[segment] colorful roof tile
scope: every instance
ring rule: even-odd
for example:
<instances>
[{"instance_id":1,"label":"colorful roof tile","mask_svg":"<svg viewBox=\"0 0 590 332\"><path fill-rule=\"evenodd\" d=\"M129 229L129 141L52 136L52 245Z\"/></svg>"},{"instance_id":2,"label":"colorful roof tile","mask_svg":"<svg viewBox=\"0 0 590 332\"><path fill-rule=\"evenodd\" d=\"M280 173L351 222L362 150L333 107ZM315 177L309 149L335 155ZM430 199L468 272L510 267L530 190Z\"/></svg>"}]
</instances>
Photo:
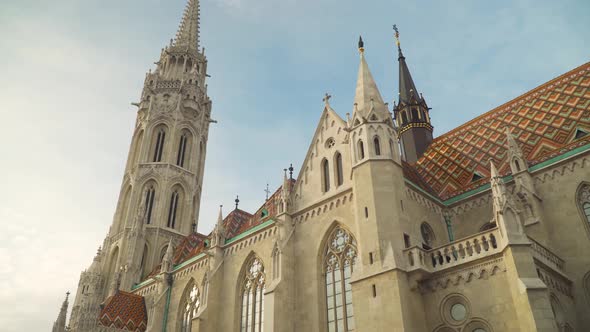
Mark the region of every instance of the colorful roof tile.
<instances>
[{"instance_id":1,"label":"colorful roof tile","mask_svg":"<svg viewBox=\"0 0 590 332\"><path fill-rule=\"evenodd\" d=\"M446 200L487 183L490 175L489 166L490 158L496 164L501 175L510 174L505 130L507 126L519 144L530 167L590 142L590 102L590 62L579 67L556 78L505 104L494 109L435 139L420 159L409 167L403 167L406 178L429 192L434 192L439 198Z\"/></svg>"},{"instance_id":2,"label":"colorful roof tile","mask_svg":"<svg viewBox=\"0 0 590 332\"><path fill-rule=\"evenodd\" d=\"M146 331L148 318L144 298L138 295L122 291L118 291L112 296L107 299L99 317L99 324L108 327L116 328L121 330L141 332Z\"/></svg>"}]
</instances>

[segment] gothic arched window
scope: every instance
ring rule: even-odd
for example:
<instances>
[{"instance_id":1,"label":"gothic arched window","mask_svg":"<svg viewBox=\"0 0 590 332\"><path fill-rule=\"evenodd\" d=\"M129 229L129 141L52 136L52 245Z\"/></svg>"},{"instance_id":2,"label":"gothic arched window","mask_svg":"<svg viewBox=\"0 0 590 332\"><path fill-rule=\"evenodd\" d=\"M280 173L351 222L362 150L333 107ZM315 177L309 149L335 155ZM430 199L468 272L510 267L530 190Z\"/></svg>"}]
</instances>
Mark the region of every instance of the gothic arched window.
<instances>
[{"instance_id":1,"label":"gothic arched window","mask_svg":"<svg viewBox=\"0 0 590 332\"><path fill-rule=\"evenodd\" d=\"M329 332L353 331L355 328L353 307L352 300L352 290L350 281L357 255L357 248L355 239L349 232L340 227L336 227L331 233L327 241L324 258L324 264L325 274L327 323Z\"/></svg>"},{"instance_id":2,"label":"gothic arched window","mask_svg":"<svg viewBox=\"0 0 590 332\"><path fill-rule=\"evenodd\" d=\"M337 186L339 186L343 184L343 172L342 157L341 153L337 152L335 156L335 175Z\"/></svg>"},{"instance_id":3,"label":"gothic arched window","mask_svg":"<svg viewBox=\"0 0 590 332\"><path fill-rule=\"evenodd\" d=\"M426 249L431 249L433 245L435 238L434 233L431 227L428 223L424 222L420 225L420 230L423 241L423 247Z\"/></svg>"},{"instance_id":4,"label":"gothic arched window","mask_svg":"<svg viewBox=\"0 0 590 332\"><path fill-rule=\"evenodd\" d=\"M146 224L150 224L151 222L152 215L154 202L155 194L155 190L153 186L154 185L150 186L146 192L145 197L145 214Z\"/></svg>"},{"instance_id":5,"label":"gothic arched window","mask_svg":"<svg viewBox=\"0 0 590 332\"><path fill-rule=\"evenodd\" d=\"M240 325L241 327L240 332L263 332L264 312L265 270L260 258L254 257L250 261L247 267L243 281L241 296L241 320Z\"/></svg>"},{"instance_id":6,"label":"gothic arched window","mask_svg":"<svg viewBox=\"0 0 590 332\"><path fill-rule=\"evenodd\" d=\"M153 162L159 162L162 160L163 150L165 140L166 132L164 128L159 128L156 135L155 150L154 148Z\"/></svg>"},{"instance_id":7,"label":"gothic arched window","mask_svg":"<svg viewBox=\"0 0 590 332\"><path fill-rule=\"evenodd\" d=\"M406 113L402 111L401 113L402 121L402 125L407 123L408 122Z\"/></svg>"},{"instance_id":8,"label":"gothic arched window","mask_svg":"<svg viewBox=\"0 0 590 332\"><path fill-rule=\"evenodd\" d=\"M325 192L329 191L330 187L330 179L329 168L329 164L327 159L322 160L322 186L323 192Z\"/></svg>"},{"instance_id":9,"label":"gothic arched window","mask_svg":"<svg viewBox=\"0 0 590 332\"><path fill-rule=\"evenodd\" d=\"M176 164L181 167L184 167L185 157L185 156L187 152L188 140L188 134L184 133L185 134L182 134L180 138L177 157L177 161Z\"/></svg>"},{"instance_id":10,"label":"gothic arched window","mask_svg":"<svg viewBox=\"0 0 590 332\"><path fill-rule=\"evenodd\" d=\"M375 153L377 156L381 155L381 151L379 137L375 136L373 141L374 145Z\"/></svg>"},{"instance_id":11,"label":"gothic arched window","mask_svg":"<svg viewBox=\"0 0 590 332\"><path fill-rule=\"evenodd\" d=\"M394 144L393 140L390 139L389 142L389 146L391 157L394 157Z\"/></svg>"},{"instance_id":12,"label":"gothic arched window","mask_svg":"<svg viewBox=\"0 0 590 332\"><path fill-rule=\"evenodd\" d=\"M187 294L183 309L181 332L191 332L191 324L192 320L196 315L200 307L201 302L200 293L198 288L195 283Z\"/></svg>"},{"instance_id":13,"label":"gothic arched window","mask_svg":"<svg viewBox=\"0 0 590 332\"><path fill-rule=\"evenodd\" d=\"M418 112L416 108L413 108L411 109L412 121L418 121L419 119Z\"/></svg>"},{"instance_id":14,"label":"gothic arched window","mask_svg":"<svg viewBox=\"0 0 590 332\"><path fill-rule=\"evenodd\" d=\"M179 195L178 191L174 190L171 196L169 210L168 218L167 227L172 228L176 227L175 226L176 219L177 215L177 211L179 203Z\"/></svg>"},{"instance_id":15,"label":"gothic arched window","mask_svg":"<svg viewBox=\"0 0 590 332\"><path fill-rule=\"evenodd\" d=\"M365 155L364 149L364 145L362 140L359 140L358 143L358 157L360 160L364 159Z\"/></svg>"},{"instance_id":16,"label":"gothic arched window","mask_svg":"<svg viewBox=\"0 0 590 332\"><path fill-rule=\"evenodd\" d=\"M586 228L590 235L590 184L584 183L579 187L577 195L577 203L582 217Z\"/></svg>"}]
</instances>

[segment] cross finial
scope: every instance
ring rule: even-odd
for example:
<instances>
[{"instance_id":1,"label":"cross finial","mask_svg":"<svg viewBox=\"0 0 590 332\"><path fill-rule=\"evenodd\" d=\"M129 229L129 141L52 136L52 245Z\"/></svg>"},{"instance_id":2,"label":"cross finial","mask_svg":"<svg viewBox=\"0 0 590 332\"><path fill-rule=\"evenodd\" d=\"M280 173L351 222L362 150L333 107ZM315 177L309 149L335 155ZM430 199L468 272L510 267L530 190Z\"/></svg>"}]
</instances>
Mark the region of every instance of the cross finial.
<instances>
[{"instance_id":1,"label":"cross finial","mask_svg":"<svg viewBox=\"0 0 590 332\"><path fill-rule=\"evenodd\" d=\"M324 95L323 100L326 106L329 106L329 100L332 96L327 93L325 93L325 97Z\"/></svg>"},{"instance_id":2,"label":"cross finial","mask_svg":"<svg viewBox=\"0 0 590 332\"><path fill-rule=\"evenodd\" d=\"M293 178L293 173L294 169L292 164L291 162L289 169L290 177L291 181Z\"/></svg>"},{"instance_id":3,"label":"cross finial","mask_svg":"<svg viewBox=\"0 0 590 332\"><path fill-rule=\"evenodd\" d=\"M192 226L193 233L196 233L197 229L197 224L194 222L193 221Z\"/></svg>"},{"instance_id":4,"label":"cross finial","mask_svg":"<svg viewBox=\"0 0 590 332\"><path fill-rule=\"evenodd\" d=\"M235 204L235 208L237 211L239 203L240 202L239 197L240 196L236 195Z\"/></svg>"},{"instance_id":5,"label":"cross finial","mask_svg":"<svg viewBox=\"0 0 590 332\"><path fill-rule=\"evenodd\" d=\"M266 187L264 191L266 194L266 201L268 201L270 191L269 189L269 185L267 182Z\"/></svg>"},{"instance_id":6,"label":"cross finial","mask_svg":"<svg viewBox=\"0 0 590 332\"><path fill-rule=\"evenodd\" d=\"M396 24L394 24L393 27L394 32L395 32L394 36L396 41L396 46L397 44L399 54L400 56L402 55L401 50L400 42L399 37L399 31Z\"/></svg>"}]
</instances>

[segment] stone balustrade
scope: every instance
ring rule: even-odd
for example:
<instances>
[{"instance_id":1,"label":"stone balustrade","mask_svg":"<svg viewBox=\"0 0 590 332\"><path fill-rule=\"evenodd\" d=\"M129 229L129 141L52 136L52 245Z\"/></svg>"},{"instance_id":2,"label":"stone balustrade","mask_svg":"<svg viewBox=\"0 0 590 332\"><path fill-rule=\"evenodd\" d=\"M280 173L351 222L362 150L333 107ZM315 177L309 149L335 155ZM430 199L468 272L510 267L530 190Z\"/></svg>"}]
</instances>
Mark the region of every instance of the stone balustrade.
<instances>
[{"instance_id":1,"label":"stone balustrade","mask_svg":"<svg viewBox=\"0 0 590 332\"><path fill-rule=\"evenodd\" d=\"M555 254L551 251L533 239L529 237L531 244L532 253L534 258L556 271L560 271L563 272L564 268L564 260L560 258Z\"/></svg>"},{"instance_id":2,"label":"stone balustrade","mask_svg":"<svg viewBox=\"0 0 590 332\"><path fill-rule=\"evenodd\" d=\"M439 247L428 250L415 246L408 248L404 252L407 258L408 267L408 271L421 270L432 273L489 256L501 252L503 246L499 245L500 236L498 228L493 228L453 242Z\"/></svg>"}]
</instances>

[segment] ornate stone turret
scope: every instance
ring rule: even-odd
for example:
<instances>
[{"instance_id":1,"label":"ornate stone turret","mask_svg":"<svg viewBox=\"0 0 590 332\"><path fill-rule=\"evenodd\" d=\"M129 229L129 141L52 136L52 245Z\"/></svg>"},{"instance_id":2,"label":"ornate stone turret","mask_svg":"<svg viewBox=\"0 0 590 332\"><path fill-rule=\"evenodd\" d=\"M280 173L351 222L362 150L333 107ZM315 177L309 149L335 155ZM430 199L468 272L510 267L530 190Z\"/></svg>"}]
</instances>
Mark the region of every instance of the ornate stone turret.
<instances>
[{"instance_id":1,"label":"ornate stone turret","mask_svg":"<svg viewBox=\"0 0 590 332\"><path fill-rule=\"evenodd\" d=\"M432 141L433 137L433 128L430 121L429 113L430 109L422 95L418 93L401 49L398 30L394 24L395 35L398 51L399 73L399 97L398 102L394 107L394 116L399 128L399 136L402 148L402 155L407 162L412 163L416 162L423 154Z\"/></svg>"},{"instance_id":2,"label":"ornate stone turret","mask_svg":"<svg viewBox=\"0 0 590 332\"><path fill-rule=\"evenodd\" d=\"M226 236L225 228L223 224L222 205L220 205L219 210L218 219L211 236L211 242L210 246L213 247L221 246L224 244L225 240L225 234Z\"/></svg>"},{"instance_id":3,"label":"ornate stone turret","mask_svg":"<svg viewBox=\"0 0 590 332\"><path fill-rule=\"evenodd\" d=\"M66 317L69 303L68 300L70 293L71 292L67 292L66 297L62 305L56 321L54 323L53 327L52 332L65 332L66 330Z\"/></svg>"},{"instance_id":4,"label":"ornate stone turret","mask_svg":"<svg viewBox=\"0 0 590 332\"><path fill-rule=\"evenodd\" d=\"M102 275L103 259L104 254L100 247L99 247L92 263L89 268L81 273L80 280L77 291L71 314L69 327L71 331L89 331L95 324L99 314L99 305L103 299L105 290L104 279Z\"/></svg>"},{"instance_id":5,"label":"ornate stone turret","mask_svg":"<svg viewBox=\"0 0 590 332\"><path fill-rule=\"evenodd\" d=\"M165 254L162 260L160 273L170 273L172 272L173 264L173 256L174 250L172 240L170 240Z\"/></svg>"},{"instance_id":6,"label":"ornate stone turret","mask_svg":"<svg viewBox=\"0 0 590 332\"><path fill-rule=\"evenodd\" d=\"M540 222L543 214L542 205L542 200L537 191L534 184L533 178L528 169L528 165L520 146L508 127L506 127L506 138L509 162L515 183L515 193L521 205L525 226L531 225Z\"/></svg>"},{"instance_id":7,"label":"ornate stone turret","mask_svg":"<svg viewBox=\"0 0 590 332\"><path fill-rule=\"evenodd\" d=\"M493 212L494 220L500 229L501 234L506 242L514 244L525 243L529 243L521 223L518 210L514 201L513 196L508 194L502 178L499 174L493 162L490 162L490 170L491 176L490 183L492 191L493 205Z\"/></svg>"}]
</instances>

